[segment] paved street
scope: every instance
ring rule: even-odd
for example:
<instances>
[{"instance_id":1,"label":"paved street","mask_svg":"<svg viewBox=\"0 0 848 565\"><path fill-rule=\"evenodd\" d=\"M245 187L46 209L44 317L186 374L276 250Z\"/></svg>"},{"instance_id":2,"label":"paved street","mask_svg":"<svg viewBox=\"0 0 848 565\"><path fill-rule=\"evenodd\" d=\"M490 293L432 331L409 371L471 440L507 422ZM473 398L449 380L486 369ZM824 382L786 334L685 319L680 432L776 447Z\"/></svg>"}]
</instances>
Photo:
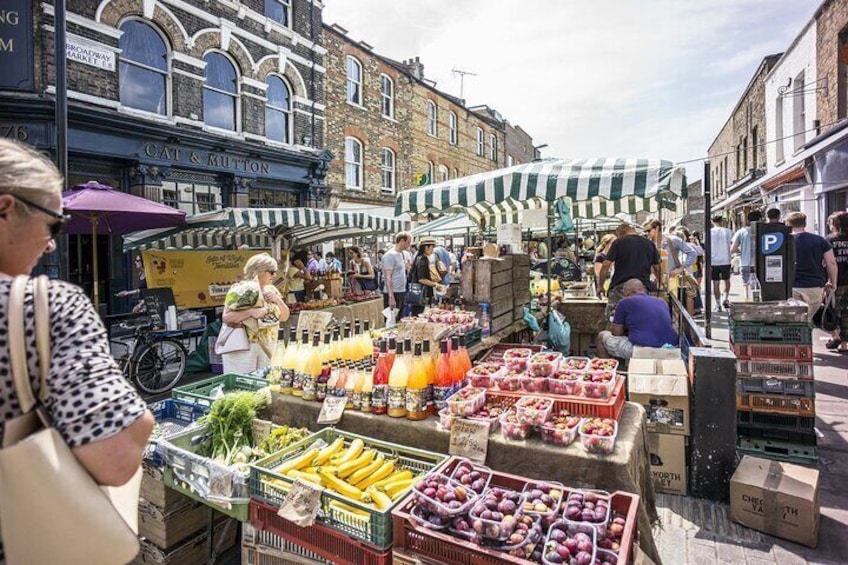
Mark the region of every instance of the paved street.
<instances>
[{"instance_id":1,"label":"paved street","mask_svg":"<svg viewBox=\"0 0 848 565\"><path fill-rule=\"evenodd\" d=\"M677 496L659 495L658 502L661 521L654 531L664 565L687 565L734 564L765 565L769 563L784 565L848 563L848 496L843 488L848 478L848 403L848 356L827 351L824 344L827 338L823 332L817 331L814 336L817 424L819 439L821 521L818 546L814 549L759 533L731 522L728 506ZM717 347L726 347L728 338L726 312L713 317L713 338ZM732 298L741 299L741 278L733 276Z\"/></svg>"}]
</instances>

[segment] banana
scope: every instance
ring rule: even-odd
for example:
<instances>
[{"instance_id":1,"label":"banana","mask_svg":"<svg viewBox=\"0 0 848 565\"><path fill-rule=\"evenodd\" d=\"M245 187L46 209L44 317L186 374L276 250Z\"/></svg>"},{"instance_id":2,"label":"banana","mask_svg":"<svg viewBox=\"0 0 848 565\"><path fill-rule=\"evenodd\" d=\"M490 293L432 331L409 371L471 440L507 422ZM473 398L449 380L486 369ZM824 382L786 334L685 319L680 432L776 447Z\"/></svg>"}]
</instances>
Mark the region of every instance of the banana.
<instances>
[{"instance_id":1,"label":"banana","mask_svg":"<svg viewBox=\"0 0 848 565\"><path fill-rule=\"evenodd\" d=\"M344 463L338 466L337 473L338 477L342 478L346 478L363 467L366 466L374 459L376 452L370 449L363 451L361 455L355 459Z\"/></svg>"},{"instance_id":2,"label":"banana","mask_svg":"<svg viewBox=\"0 0 848 565\"><path fill-rule=\"evenodd\" d=\"M347 481L358 488L362 489L359 484L367 479L384 464L384 456L378 453L377 457L365 466L360 468L348 477Z\"/></svg>"},{"instance_id":3,"label":"banana","mask_svg":"<svg viewBox=\"0 0 848 565\"><path fill-rule=\"evenodd\" d=\"M294 479L300 479L320 486L322 483L322 479L318 474L314 473L309 473L301 471L295 470L291 470L285 475L288 477Z\"/></svg>"},{"instance_id":4,"label":"banana","mask_svg":"<svg viewBox=\"0 0 848 565\"><path fill-rule=\"evenodd\" d=\"M342 495L356 501L362 500L363 496L362 491L331 474L324 471L320 471L319 474L324 485Z\"/></svg>"},{"instance_id":5,"label":"banana","mask_svg":"<svg viewBox=\"0 0 848 565\"><path fill-rule=\"evenodd\" d=\"M277 473L283 475L287 474L290 470L298 470L303 468L309 466L312 461L318 453L317 449L313 448L308 450L302 454L286 462L273 471Z\"/></svg>"},{"instance_id":6,"label":"banana","mask_svg":"<svg viewBox=\"0 0 848 565\"><path fill-rule=\"evenodd\" d=\"M347 450L340 456L332 457L330 461L333 466L338 466L344 463L352 460L358 457L362 452L364 448L364 441L358 438L353 440Z\"/></svg>"},{"instance_id":7,"label":"banana","mask_svg":"<svg viewBox=\"0 0 848 565\"><path fill-rule=\"evenodd\" d=\"M371 474L360 484L355 483L358 488L365 489L377 482L391 475L394 470L395 462L393 461L386 461Z\"/></svg>"},{"instance_id":8,"label":"banana","mask_svg":"<svg viewBox=\"0 0 848 565\"><path fill-rule=\"evenodd\" d=\"M383 488L383 491L394 500L400 495L407 491L412 484L414 483L415 479L410 479L403 481L398 481L390 483Z\"/></svg>"},{"instance_id":9,"label":"banana","mask_svg":"<svg viewBox=\"0 0 848 565\"><path fill-rule=\"evenodd\" d=\"M413 473L407 469L402 471L397 471L393 473L389 476L371 485L378 488L383 488L386 484L393 482L401 480L405 480L414 478Z\"/></svg>"},{"instance_id":10,"label":"banana","mask_svg":"<svg viewBox=\"0 0 848 565\"><path fill-rule=\"evenodd\" d=\"M301 471L306 473L317 474L319 467L315 466L310 466L308 467L302 468Z\"/></svg>"},{"instance_id":11,"label":"banana","mask_svg":"<svg viewBox=\"0 0 848 565\"><path fill-rule=\"evenodd\" d=\"M389 496L382 492L376 489L371 488L366 494L376 506L378 510L384 510L390 506L393 502Z\"/></svg>"},{"instance_id":12,"label":"banana","mask_svg":"<svg viewBox=\"0 0 848 565\"><path fill-rule=\"evenodd\" d=\"M325 464L330 458L338 453L344 446L344 440L342 437L338 437L333 443L321 449L313 462L315 466L320 466Z\"/></svg>"}]
</instances>

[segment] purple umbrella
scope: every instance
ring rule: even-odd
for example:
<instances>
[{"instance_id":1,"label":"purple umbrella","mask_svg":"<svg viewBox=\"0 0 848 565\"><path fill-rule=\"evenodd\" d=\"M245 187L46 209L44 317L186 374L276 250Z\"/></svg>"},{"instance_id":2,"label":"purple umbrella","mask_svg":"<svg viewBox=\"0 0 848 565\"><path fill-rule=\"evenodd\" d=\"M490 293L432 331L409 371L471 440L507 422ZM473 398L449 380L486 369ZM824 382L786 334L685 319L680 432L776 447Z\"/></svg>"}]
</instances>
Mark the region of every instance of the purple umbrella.
<instances>
[{"instance_id":1,"label":"purple umbrella","mask_svg":"<svg viewBox=\"0 0 848 565\"><path fill-rule=\"evenodd\" d=\"M101 184L95 181L89 181L63 193L63 210L72 216L66 227L66 232L72 234L91 234L94 271L94 303L99 305L98 274L98 259L96 247L96 234L113 234L120 235L140 230L181 226L185 223L185 212L150 200L114 190L110 186Z\"/></svg>"}]
</instances>

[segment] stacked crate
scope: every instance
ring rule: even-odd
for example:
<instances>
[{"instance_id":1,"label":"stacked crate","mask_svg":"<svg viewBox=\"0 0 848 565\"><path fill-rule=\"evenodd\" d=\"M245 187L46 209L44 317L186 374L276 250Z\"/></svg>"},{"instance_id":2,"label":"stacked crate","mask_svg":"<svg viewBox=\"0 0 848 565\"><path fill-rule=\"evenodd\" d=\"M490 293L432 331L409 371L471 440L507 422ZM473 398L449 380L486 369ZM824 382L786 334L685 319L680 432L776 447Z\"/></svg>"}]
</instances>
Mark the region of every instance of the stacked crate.
<instances>
[{"instance_id":1,"label":"stacked crate","mask_svg":"<svg viewBox=\"0 0 848 565\"><path fill-rule=\"evenodd\" d=\"M778 317L767 303L746 305L744 310L737 306L731 316L730 328L731 346L737 358L737 417L738 449L739 453L804 464L812 464L817 462L815 424L815 394L812 340L812 328L806 321L806 316L796 312L784 312ZM755 307L759 307L762 311L758 316Z\"/></svg>"}]
</instances>

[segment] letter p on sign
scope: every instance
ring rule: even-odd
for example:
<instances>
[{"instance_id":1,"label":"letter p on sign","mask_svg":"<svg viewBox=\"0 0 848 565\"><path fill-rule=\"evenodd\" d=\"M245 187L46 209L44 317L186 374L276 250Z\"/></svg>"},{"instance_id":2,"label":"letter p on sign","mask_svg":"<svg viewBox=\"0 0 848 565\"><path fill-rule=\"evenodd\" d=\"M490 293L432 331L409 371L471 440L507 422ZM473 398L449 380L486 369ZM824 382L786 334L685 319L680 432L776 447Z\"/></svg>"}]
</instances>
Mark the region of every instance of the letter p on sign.
<instances>
[{"instance_id":1,"label":"letter p on sign","mask_svg":"<svg viewBox=\"0 0 848 565\"><path fill-rule=\"evenodd\" d=\"M784 234L777 232L775 233L769 233L761 235L761 247L763 254L767 255L775 253L780 250L784 242Z\"/></svg>"}]
</instances>

